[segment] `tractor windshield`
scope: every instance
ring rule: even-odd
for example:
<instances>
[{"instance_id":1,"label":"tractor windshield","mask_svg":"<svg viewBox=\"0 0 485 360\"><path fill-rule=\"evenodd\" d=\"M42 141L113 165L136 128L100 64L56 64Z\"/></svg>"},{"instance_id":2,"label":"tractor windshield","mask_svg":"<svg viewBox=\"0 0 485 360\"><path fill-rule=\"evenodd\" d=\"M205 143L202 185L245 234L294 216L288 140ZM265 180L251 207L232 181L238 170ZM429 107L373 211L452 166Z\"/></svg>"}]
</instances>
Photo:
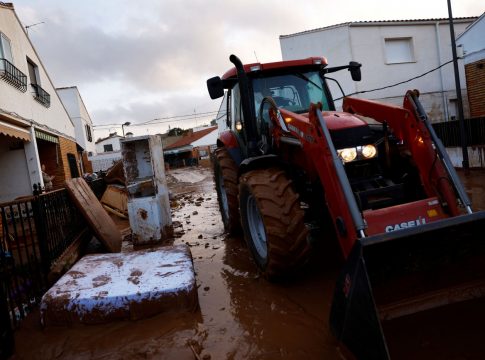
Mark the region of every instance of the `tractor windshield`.
<instances>
[{"instance_id":1,"label":"tractor windshield","mask_svg":"<svg viewBox=\"0 0 485 360\"><path fill-rule=\"evenodd\" d=\"M279 107L297 113L303 113L308 112L311 103L316 103L321 102L324 110L330 110L329 103L325 89L325 84L317 71L307 71L305 72L295 72L271 76L255 78L252 81L255 107L255 111L257 112L264 97L271 96Z\"/></svg>"}]
</instances>

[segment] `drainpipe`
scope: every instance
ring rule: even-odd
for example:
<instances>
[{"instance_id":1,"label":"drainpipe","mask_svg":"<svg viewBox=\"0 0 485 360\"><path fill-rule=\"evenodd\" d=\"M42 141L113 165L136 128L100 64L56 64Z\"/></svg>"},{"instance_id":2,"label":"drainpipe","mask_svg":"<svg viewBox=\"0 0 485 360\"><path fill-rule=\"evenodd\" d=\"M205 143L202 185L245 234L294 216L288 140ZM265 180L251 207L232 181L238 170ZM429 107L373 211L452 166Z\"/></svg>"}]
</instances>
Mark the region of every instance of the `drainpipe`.
<instances>
[{"instance_id":1,"label":"drainpipe","mask_svg":"<svg viewBox=\"0 0 485 360\"><path fill-rule=\"evenodd\" d=\"M444 78L442 68L439 69L440 79L440 85L441 89L442 101L444 111L445 121L449 121L449 115L448 110L447 101L444 89ZM437 44L438 58L438 65L441 65L441 45L439 33L439 22L438 20L435 24L436 40Z\"/></svg>"}]
</instances>

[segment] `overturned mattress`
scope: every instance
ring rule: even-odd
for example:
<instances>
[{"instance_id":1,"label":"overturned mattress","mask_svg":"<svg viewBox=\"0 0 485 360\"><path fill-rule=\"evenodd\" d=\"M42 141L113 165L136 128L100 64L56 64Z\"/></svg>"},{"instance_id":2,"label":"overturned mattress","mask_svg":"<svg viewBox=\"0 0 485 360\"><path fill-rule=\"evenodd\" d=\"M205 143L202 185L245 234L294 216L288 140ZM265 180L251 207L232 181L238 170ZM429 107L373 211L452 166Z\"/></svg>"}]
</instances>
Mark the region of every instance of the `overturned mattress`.
<instances>
[{"instance_id":1,"label":"overturned mattress","mask_svg":"<svg viewBox=\"0 0 485 360\"><path fill-rule=\"evenodd\" d=\"M191 253L187 246L179 245L129 253L89 255L84 257L70 270L43 296L41 304L41 320L44 325L68 325L74 323L100 323L121 319L140 319L164 312L194 311L198 306L197 290Z\"/></svg>"}]
</instances>

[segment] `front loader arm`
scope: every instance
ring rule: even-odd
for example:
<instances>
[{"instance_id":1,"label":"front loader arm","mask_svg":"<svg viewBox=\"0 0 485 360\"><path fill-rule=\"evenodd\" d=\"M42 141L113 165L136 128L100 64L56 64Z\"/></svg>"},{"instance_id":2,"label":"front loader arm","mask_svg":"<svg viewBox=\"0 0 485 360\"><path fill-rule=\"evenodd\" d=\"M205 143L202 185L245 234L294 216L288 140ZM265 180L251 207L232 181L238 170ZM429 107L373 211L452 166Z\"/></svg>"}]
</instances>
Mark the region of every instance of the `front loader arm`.
<instances>
[{"instance_id":1,"label":"front loader arm","mask_svg":"<svg viewBox=\"0 0 485 360\"><path fill-rule=\"evenodd\" d=\"M446 170L443 163L436 152L431 136L424 123L419 118L406 97L405 98L403 107L382 103L375 101L346 97L343 103L343 110L347 112L372 118L381 123L386 123L396 138L400 140L409 151L415 164L419 171L421 181L428 197L438 196L446 207L450 215L455 216L460 214L457 204L457 199L453 187L453 182Z\"/></svg>"}]
</instances>

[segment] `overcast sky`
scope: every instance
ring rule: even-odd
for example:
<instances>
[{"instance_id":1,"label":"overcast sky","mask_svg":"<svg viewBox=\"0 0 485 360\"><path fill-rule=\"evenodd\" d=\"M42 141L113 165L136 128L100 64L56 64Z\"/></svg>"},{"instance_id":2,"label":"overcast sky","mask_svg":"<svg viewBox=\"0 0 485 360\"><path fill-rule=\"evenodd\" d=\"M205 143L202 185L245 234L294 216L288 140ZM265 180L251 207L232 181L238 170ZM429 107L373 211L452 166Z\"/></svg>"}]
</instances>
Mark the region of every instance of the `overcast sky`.
<instances>
[{"instance_id":1,"label":"overcast sky","mask_svg":"<svg viewBox=\"0 0 485 360\"><path fill-rule=\"evenodd\" d=\"M56 87L77 86L95 125L137 123L183 115L187 117L159 124L155 128L146 126L131 126L125 130L140 134L166 131L168 126L187 128L209 122L215 116L202 114L217 111L221 100L211 101L206 90L205 80L210 77L223 74L231 65L228 58L233 52L245 62L266 62L282 60L278 36L350 21L415 19L448 17L447 0L410 0L403 2L384 0L309 0L301 1L279 0L141 0L82 0L13 0L16 11L24 26L44 22L29 29L29 35ZM484 0L452 0L453 17L480 16L485 10ZM104 136L108 130L121 132L121 127L112 125L97 129L95 137Z\"/></svg>"}]
</instances>

